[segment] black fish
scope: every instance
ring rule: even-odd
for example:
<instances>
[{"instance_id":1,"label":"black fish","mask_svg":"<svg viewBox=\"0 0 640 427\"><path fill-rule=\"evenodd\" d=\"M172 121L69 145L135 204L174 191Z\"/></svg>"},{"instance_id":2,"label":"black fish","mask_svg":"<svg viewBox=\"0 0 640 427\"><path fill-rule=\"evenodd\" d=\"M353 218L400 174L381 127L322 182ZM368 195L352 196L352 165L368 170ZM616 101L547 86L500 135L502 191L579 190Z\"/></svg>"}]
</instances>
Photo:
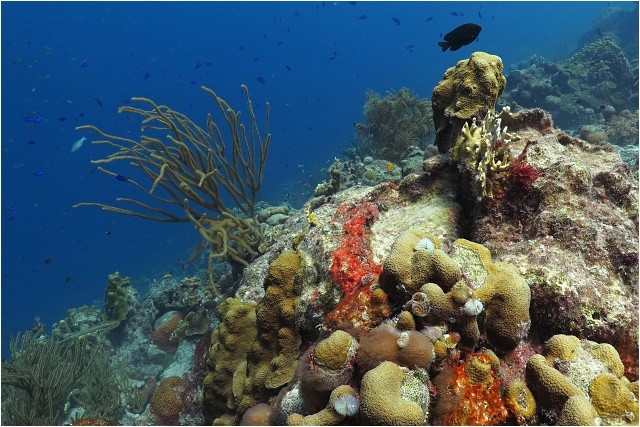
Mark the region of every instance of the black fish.
<instances>
[{"instance_id":1,"label":"black fish","mask_svg":"<svg viewBox=\"0 0 640 427\"><path fill-rule=\"evenodd\" d=\"M43 260L43 263L46 265L48 265L54 262L53 258L47 258Z\"/></svg>"},{"instance_id":2,"label":"black fish","mask_svg":"<svg viewBox=\"0 0 640 427\"><path fill-rule=\"evenodd\" d=\"M72 281L72 277L73 276L69 275L67 276L66 276L65 280L65 284L67 284L71 282Z\"/></svg>"},{"instance_id":3,"label":"black fish","mask_svg":"<svg viewBox=\"0 0 640 427\"><path fill-rule=\"evenodd\" d=\"M65 116L60 116L62 117L58 118L58 121L66 121L67 119L67 117Z\"/></svg>"},{"instance_id":4,"label":"black fish","mask_svg":"<svg viewBox=\"0 0 640 427\"><path fill-rule=\"evenodd\" d=\"M433 21L433 17L431 16L427 18L426 21L427 22L431 21L432 19Z\"/></svg>"},{"instance_id":5,"label":"black fish","mask_svg":"<svg viewBox=\"0 0 640 427\"><path fill-rule=\"evenodd\" d=\"M362 15L358 17L359 20L363 20L367 18L367 15Z\"/></svg>"},{"instance_id":6,"label":"black fish","mask_svg":"<svg viewBox=\"0 0 640 427\"><path fill-rule=\"evenodd\" d=\"M289 65L285 65L286 69L289 71L291 71L291 67Z\"/></svg>"},{"instance_id":7,"label":"black fish","mask_svg":"<svg viewBox=\"0 0 640 427\"><path fill-rule=\"evenodd\" d=\"M392 19L396 26L400 25L401 23L399 19L395 17L392 18Z\"/></svg>"},{"instance_id":8,"label":"black fish","mask_svg":"<svg viewBox=\"0 0 640 427\"><path fill-rule=\"evenodd\" d=\"M456 16L458 16L458 12L451 12L451 15Z\"/></svg>"},{"instance_id":9,"label":"black fish","mask_svg":"<svg viewBox=\"0 0 640 427\"><path fill-rule=\"evenodd\" d=\"M96 99L96 102L101 108L103 104L102 103L100 100Z\"/></svg>"},{"instance_id":10,"label":"black fish","mask_svg":"<svg viewBox=\"0 0 640 427\"><path fill-rule=\"evenodd\" d=\"M443 52L450 48L451 51L455 51L463 46L468 45L476 39L482 29L482 27L476 24L471 23L467 23L456 28L444 36L444 41L438 42L438 45L442 47Z\"/></svg>"}]
</instances>

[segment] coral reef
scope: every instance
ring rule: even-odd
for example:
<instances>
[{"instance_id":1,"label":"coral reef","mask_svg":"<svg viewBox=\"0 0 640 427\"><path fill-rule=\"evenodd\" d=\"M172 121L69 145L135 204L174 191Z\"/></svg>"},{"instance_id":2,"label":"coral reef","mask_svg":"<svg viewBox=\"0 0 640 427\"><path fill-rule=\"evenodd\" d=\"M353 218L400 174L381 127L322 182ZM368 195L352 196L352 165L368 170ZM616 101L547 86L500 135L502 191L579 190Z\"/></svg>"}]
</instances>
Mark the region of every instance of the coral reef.
<instances>
[{"instance_id":1,"label":"coral reef","mask_svg":"<svg viewBox=\"0 0 640 427\"><path fill-rule=\"evenodd\" d=\"M398 92L390 93L383 98L377 93L370 90L366 92L367 99L364 106L365 123L355 123L356 134L362 141L368 152L375 156L398 164L404 157L411 145L425 146L429 137L434 133L431 107L428 100L419 98L406 88L401 88Z\"/></svg>"},{"instance_id":2,"label":"coral reef","mask_svg":"<svg viewBox=\"0 0 640 427\"><path fill-rule=\"evenodd\" d=\"M512 70L507 77L508 84L499 104L509 106L515 111L525 108L541 107L550 112L556 124L564 129L577 129L580 125L595 124L607 121L613 112L629 109L633 111L637 110L638 101L637 68L633 69L624 53L612 37L600 37L582 48L564 62L558 64L539 57L534 57L520 69ZM627 143L633 143L632 137Z\"/></svg>"},{"instance_id":3,"label":"coral reef","mask_svg":"<svg viewBox=\"0 0 640 427\"><path fill-rule=\"evenodd\" d=\"M281 254L270 264L264 282L265 296L256 307L257 338L250 348L247 357L246 378L243 385L243 395L238 404L238 412L240 416L250 407L258 403L265 402L267 397L275 395L280 388L285 385L293 378L300 353L301 339L297 332L295 317L295 307L300 291L302 268L302 256L296 251L286 251Z\"/></svg>"},{"instance_id":4,"label":"coral reef","mask_svg":"<svg viewBox=\"0 0 640 427\"><path fill-rule=\"evenodd\" d=\"M482 52L474 52L469 59L459 61L455 67L449 68L433 91L432 99L433 117L436 134L435 144L439 149L441 153L446 153L452 145L454 139L462 125L483 112L494 109L496 101L506 86L506 78L502 75L503 65L500 57Z\"/></svg>"},{"instance_id":5,"label":"coral reef","mask_svg":"<svg viewBox=\"0 0 640 427\"><path fill-rule=\"evenodd\" d=\"M211 339L211 345L207 359L207 373L204 379L203 390L203 413L207 422L219 424L232 424L235 420L235 413L242 391L242 383L246 374L246 356L257 335L255 307L253 303L244 303L236 298L228 298L219 305L218 312L221 323L213 333Z\"/></svg>"},{"instance_id":6,"label":"coral reef","mask_svg":"<svg viewBox=\"0 0 640 427\"><path fill-rule=\"evenodd\" d=\"M159 425L179 425L179 418L184 406L183 398L189 387L189 383L182 378L174 376L166 378L161 382L151 398L150 407L150 411L156 418Z\"/></svg>"},{"instance_id":7,"label":"coral reef","mask_svg":"<svg viewBox=\"0 0 640 427\"><path fill-rule=\"evenodd\" d=\"M365 423L371 425L423 425L428 416L429 398L429 393L425 383L428 379L426 371L404 371L393 362L385 361L366 373L363 377L360 389L360 413Z\"/></svg>"},{"instance_id":8,"label":"coral reef","mask_svg":"<svg viewBox=\"0 0 640 427\"><path fill-rule=\"evenodd\" d=\"M632 384L623 376L624 367L617 352L612 346L587 340L579 340L573 336L557 335L550 338L545 344L544 355L532 355L527 363L526 374L527 383L534 395L537 403L547 411L547 416L561 424L576 423L595 424L596 418L601 425L614 425L638 421L638 397L634 394Z\"/></svg>"}]
</instances>

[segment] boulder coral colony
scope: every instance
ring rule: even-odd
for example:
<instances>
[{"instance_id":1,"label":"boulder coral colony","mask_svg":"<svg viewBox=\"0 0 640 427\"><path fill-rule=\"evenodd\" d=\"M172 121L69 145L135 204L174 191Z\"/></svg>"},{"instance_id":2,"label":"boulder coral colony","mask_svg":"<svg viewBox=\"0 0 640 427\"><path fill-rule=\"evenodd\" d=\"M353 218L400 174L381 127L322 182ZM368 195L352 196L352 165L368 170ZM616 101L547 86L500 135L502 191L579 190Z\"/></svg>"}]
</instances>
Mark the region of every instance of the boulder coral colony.
<instances>
[{"instance_id":1,"label":"boulder coral colony","mask_svg":"<svg viewBox=\"0 0 640 427\"><path fill-rule=\"evenodd\" d=\"M236 287L229 272L213 290L192 277L179 281L167 275L143 302L126 279L110 275L105 318L88 307L70 310L68 318L53 327L59 338L71 339L83 333L81 324L91 328L93 344L137 367L130 373L143 400L137 412L128 404L120 423L198 424L366 425L638 424L638 206L637 171L621 161L618 152L609 145L578 139L555 127L549 114L540 109L505 108L495 112L496 102L507 86L500 57L478 51L448 70L433 92L432 103L438 153L425 153L420 170L403 167L403 178L374 185L344 185L346 174L353 174L353 165L334 164L326 185L297 212L271 207L258 213L265 238L261 255L246 266ZM202 324L206 312L218 314L211 332ZM509 102L524 100L524 89L512 89ZM84 413L84 420L116 415ZM567 64L577 63L588 53L580 51ZM544 107L555 105L548 94ZM608 38L601 45L613 52ZM526 85L525 77L514 84Z\"/></svg>"}]
</instances>

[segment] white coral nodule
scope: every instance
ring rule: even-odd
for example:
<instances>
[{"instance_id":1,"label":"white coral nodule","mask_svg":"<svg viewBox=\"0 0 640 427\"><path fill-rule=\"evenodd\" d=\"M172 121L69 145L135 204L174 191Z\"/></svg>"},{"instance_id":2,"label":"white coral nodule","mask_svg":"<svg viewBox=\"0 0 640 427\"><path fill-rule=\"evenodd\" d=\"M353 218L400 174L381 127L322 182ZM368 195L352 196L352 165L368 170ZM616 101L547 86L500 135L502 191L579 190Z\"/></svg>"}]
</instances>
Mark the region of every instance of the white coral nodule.
<instances>
[{"instance_id":1,"label":"white coral nodule","mask_svg":"<svg viewBox=\"0 0 640 427\"><path fill-rule=\"evenodd\" d=\"M464 313L469 316L476 316L482 312L484 308L482 303L479 299L475 298L469 298L471 299L467 300L463 308Z\"/></svg>"},{"instance_id":2,"label":"white coral nodule","mask_svg":"<svg viewBox=\"0 0 640 427\"><path fill-rule=\"evenodd\" d=\"M343 416L353 416L357 414L359 410L359 401L357 397L351 394L346 394L336 399L333 405L335 411L339 414Z\"/></svg>"}]
</instances>

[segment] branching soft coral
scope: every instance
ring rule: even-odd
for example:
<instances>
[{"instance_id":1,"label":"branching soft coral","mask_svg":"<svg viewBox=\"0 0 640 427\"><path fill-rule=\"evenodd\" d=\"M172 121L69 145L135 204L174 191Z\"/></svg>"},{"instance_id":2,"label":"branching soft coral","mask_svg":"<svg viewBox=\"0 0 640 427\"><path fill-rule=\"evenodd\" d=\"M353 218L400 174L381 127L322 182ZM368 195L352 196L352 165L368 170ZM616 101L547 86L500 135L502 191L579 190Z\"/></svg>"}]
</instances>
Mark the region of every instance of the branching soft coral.
<instances>
[{"instance_id":1,"label":"branching soft coral","mask_svg":"<svg viewBox=\"0 0 640 427\"><path fill-rule=\"evenodd\" d=\"M432 118L432 111L429 99L418 98L406 88L402 88L398 92L392 93L383 98L376 92L370 90L366 92L367 99L364 106L365 123L356 123L355 127L358 136L373 154L396 163L402 159L409 146L414 145L425 146L429 136L434 133Z\"/></svg>"}]
</instances>

